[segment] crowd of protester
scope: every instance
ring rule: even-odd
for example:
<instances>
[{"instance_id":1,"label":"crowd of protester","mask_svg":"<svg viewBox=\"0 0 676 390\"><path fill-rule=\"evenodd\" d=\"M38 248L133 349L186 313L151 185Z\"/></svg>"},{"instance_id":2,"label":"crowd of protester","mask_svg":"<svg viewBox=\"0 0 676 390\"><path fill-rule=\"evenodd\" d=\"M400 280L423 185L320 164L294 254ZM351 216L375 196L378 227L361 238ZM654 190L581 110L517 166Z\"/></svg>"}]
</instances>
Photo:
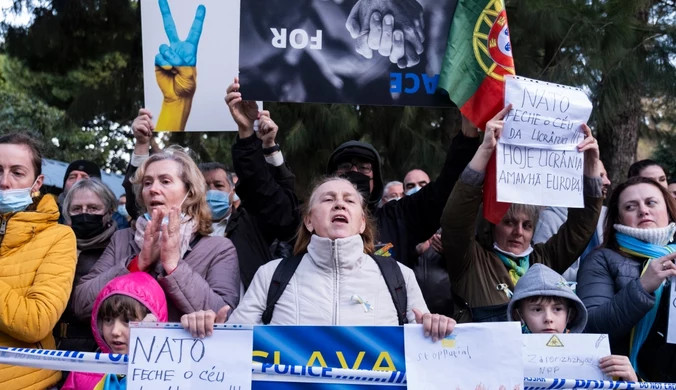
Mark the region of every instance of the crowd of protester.
<instances>
[{"instance_id":1,"label":"crowd of protester","mask_svg":"<svg viewBox=\"0 0 676 390\"><path fill-rule=\"evenodd\" d=\"M215 323L298 325L399 325L418 322L427 336L436 341L449 335L457 322L520 321L524 333L608 333L613 354L601 360L600 368L610 377L630 381L676 382L676 345L666 343L670 285L676 278L676 217L675 184L660 165L647 159L633 164L626 179L612 190L592 131L583 124L584 140L577 147L584 156L584 208L563 208L513 204L497 225L481 218L482 189L486 168L500 136L507 108L487 123L483 138L467 120L451 143L442 171L434 181L421 169L413 169L398 181L383 182L381 157L374 145L352 140L338 147L327 161L326 177L319 179L309 198L301 204L294 189L295 177L275 140L278 128L270 113L243 99L236 79L227 91L226 103L239 129L232 151L232 161L196 164L188 153L175 145L162 150L153 144L153 113L143 108L132 125L135 144L124 182L126 195L117 198L102 181L98 165L82 159L69 164L60 197L43 194L42 155L37 141L19 133L0 136L0 346L128 353L130 321L180 322L194 337L209 337ZM0 383L7 389L95 389L103 383L117 383L125 379L116 375L68 373L26 367L0 366Z\"/></svg>"}]
</instances>

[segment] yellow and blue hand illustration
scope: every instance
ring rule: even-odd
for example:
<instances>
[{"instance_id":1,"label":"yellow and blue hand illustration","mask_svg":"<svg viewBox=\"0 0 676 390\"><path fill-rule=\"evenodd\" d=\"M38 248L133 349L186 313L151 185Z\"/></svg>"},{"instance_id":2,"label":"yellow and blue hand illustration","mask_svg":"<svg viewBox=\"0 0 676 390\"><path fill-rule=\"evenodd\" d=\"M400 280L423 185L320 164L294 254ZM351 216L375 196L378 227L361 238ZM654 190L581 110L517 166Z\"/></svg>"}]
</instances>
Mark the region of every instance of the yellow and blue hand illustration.
<instances>
[{"instance_id":1,"label":"yellow and blue hand illustration","mask_svg":"<svg viewBox=\"0 0 676 390\"><path fill-rule=\"evenodd\" d=\"M164 97L156 129L162 131L184 131L191 109L193 97L197 86L197 73L196 68L198 44L201 36L206 13L205 5L199 5L192 25L186 40L180 40L167 0L158 0L165 32L169 40L169 45L162 44L155 58L155 71L158 85Z\"/></svg>"}]
</instances>

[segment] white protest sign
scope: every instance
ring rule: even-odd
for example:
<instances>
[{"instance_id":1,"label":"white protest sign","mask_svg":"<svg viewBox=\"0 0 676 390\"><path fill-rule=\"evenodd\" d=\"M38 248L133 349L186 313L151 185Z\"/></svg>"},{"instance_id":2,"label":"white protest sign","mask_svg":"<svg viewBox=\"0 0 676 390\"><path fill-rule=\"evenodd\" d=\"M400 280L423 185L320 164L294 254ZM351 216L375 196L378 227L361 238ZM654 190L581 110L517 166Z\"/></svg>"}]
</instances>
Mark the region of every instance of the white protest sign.
<instances>
[{"instance_id":1,"label":"white protest sign","mask_svg":"<svg viewBox=\"0 0 676 390\"><path fill-rule=\"evenodd\" d=\"M502 323L460 324L455 327L452 335L435 343L429 338L424 337L422 325L406 325L404 329L406 370L408 389L435 390L433 389L492 390L519 390L523 384L522 338L520 325L516 322Z\"/></svg>"},{"instance_id":2,"label":"white protest sign","mask_svg":"<svg viewBox=\"0 0 676 390\"><path fill-rule=\"evenodd\" d=\"M204 339L195 339L186 331L171 324L158 324L158 328L152 328L145 324L141 325L145 327L131 327L127 385L128 390L185 390L194 389L207 390L211 389L242 390L251 389L252 374L251 367L251 352L253 348L253 327L237 325L220 325L214 330L213 335Z\"/></svg>"},{"instance_id":3,"label":"white protest sign","mask_svg":"<svg viewBox=\"0 0 676 390\"><path fill-rule=\"evenodd\" d=\"M152 112L157 131L236 131L237 127L224 100L227 88L239 74L240 0L141 0L144 93L145 107ZM263 105L259 102L259 110Z\"/></svg>"},{"instance_id":4,"label":"white protest sign","mask_svg":"<svg viewBox=\"0 0 676 390\"><path fill-rule=\"evenodd\" d=\"M592 105L586 94L581 89L515 76L505 76L505 105L512 104L512 109L504 119L504 128L501 138L503 144L526 146L555 150L573 150L583 139L584 135L579 127L588 120L592 110Z\"/></svg>"},{"instance_id":5,"label":"white protest sign","mask_svg":"<svg viewBox=\"0 0 676 390\"><path fill-rule=\"evenodd\" d=\"M583 173L584 163L583 154L576 151L550 150L512 145L505 145L498 142L496 153L497 200L503 202L561 207L584 207L583 190Z\"/></svg>"},{"instance_id":6,"label":"white protest sign","mask_svg":"<svg viewBox=\"0 0 676 390\"><path fill-rule=\"evenodd\" d=\"M503 202L563 207L583 207L583 174L584 162L583 153L577 152L577 145L585 138L580 125L586 123L591 113L592 105L585 93L579 89L521 77L506 76L505 104L512 104L512 109L505 118L504 127L497 146L497 200Z\"/></svg>"},{"instance_id":7,"label":"white protest sign","mask_svg":"<svg viewBox=\"0 0 676 390\"><path fill-rule=\"evenodd\" d=\"M599 367L599 359L611 355L608 336L596 334L525 334L523 338L525 349L523 357L524 367L524 377L529 378L556 378L602 380L611 380L606 377Z\"/></svg>"},{"instance_id":8,"label":"white protest sign","mask_svg":"<svg viewBox=\"0 0 676 390\"><path fill-rule=\"evenodd\" d=\"M667 339L667 343L672 344L676 344L676 277L671 277L671 285L669 297L669 313L668 322ZM663 292L664 295L667 292ZM661 298L665 300L665 297Z\"/></svg>"}]
</instances>

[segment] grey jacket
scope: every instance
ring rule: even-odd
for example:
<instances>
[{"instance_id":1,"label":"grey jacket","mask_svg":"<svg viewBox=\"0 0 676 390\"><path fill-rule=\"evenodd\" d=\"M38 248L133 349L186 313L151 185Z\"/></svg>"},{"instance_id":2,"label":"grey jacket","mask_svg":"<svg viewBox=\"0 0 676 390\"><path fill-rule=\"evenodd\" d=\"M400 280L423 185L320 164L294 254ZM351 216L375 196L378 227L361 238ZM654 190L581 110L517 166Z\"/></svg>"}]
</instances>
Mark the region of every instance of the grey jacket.
<instances>
[{"instance_id":1,"label":"grey jacket","mask_svg":"<svg viewBox=\"0 0 676 390\"><path fill-rule=\"evenodd\" d=\"M149 273L156 278L166 294L169 313L169 322L175 322L180 320L181 315L196 311L209 309L217 311L226 304L234 309L239 302L240 276L236 251L230 240L223 237L202 237L194 246L190 248L171 275L166 275L159 261ZM74 290L73 305L76 316L83 319L91 317L93 304L97 295L107 283L116 277L128 274L127 266L141 250L135 242L132 229L124 229L115 233L103 254L88 274L84 276Z\"/></svg>"},{"instance_id":2,"label":"grey jacket","mask_svg":"<svg viewBox=\"0 0 676 390\"><path fill-rule=\"evenodd\" d=\"M582 263L578 277L577 293L584 303L588 310L588 321L585 331L589 333L606 333L610 336L611 349L614 354L623 354L628 356L629 346L629 338L631 330L652 308L655 302L655 296L644 289L639 280L642 265L642 261L631 258L607 248L600 248L588 255Z\"/></svg>"},{"instance_id":3,"label":"grey jacket","mask_svg":"<svg viewBox=\"0 0 676 390\"><path fill-rule=\"evenodd\" d=\"M526 298L542 296L560 297L568 299L574 305L576 312L575 317L571 318L567 326L571 333L582 333L586 325L588 316L586 308L580 299L566 283L566 281L562 276L545 265L536 263L532 265L524 275L519 280L515 287L513 296L507 308L507 317L509 321L514 321L512 314L514 309L518 302Z\"/></svg>"}]
</instances>

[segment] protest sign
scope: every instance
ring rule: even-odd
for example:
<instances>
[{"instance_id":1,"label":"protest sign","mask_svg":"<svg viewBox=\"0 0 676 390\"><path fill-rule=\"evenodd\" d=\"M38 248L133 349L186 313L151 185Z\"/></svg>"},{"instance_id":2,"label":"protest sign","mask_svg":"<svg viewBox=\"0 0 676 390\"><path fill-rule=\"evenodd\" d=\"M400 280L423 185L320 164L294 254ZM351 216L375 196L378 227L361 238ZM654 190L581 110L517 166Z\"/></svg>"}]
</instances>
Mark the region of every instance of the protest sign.
<instances>
[{"instance_id":1,"label":"protest sign","mask_svg":"<svg viewBox=\"0 0 676 390\"><path fill-rule=\"evenodd\" d=\"M573 150L583 140L584 135L580 129L580 125L587 122L592 110L592 105L586 94L581 89L515 76L505 76L505 105L512 104L512 109L504 119L504 128L500 141L504 144L523 146L553 150Z\"/></svg>"},{"instance_id":2,"label":"protest sign","mask_svg":"<svg viewBox=\"0 0 676 390\"><path fill-rule=\"evenodd\" d=\"M145 105L153 114L153 118L157 131L236 131L237 127L224 101L227 87L238 74L239 32L239 0L141 0L144 87Z\"/></svg>"},{"instance_id":3,"label":"protest sign","mask_svg":"<svg viewBox=\"0 0 676 390\"><path fill-rule=\"evenodd\" d=\"M422 325L405 325L404 336L408 389L432 390L436 389L479 390L488 389L511 390L520 389L523 384L522 337L520 325L516 322L503 323L461 324L456 326L452 334L444 339L434 342L423 334Z\"/></svg>"},{"instance_id":4,"label":"protest sign","mask_svg":"<svg viewBox=\"0 0 676 390\"><path fill-rule=\"evenodd\" d=\"M514 76L506 76L505 104L512 104L512 108L505 118L504 126L496 149L497 173L497 200L502 202L561 207L583 207L583 180L584 154L577 151L577 145L585 138L580 126L589 119L592 108L591 103L585 94L580 89Z\"/></svg>"},{"instance_id":5,"label":"protest sign","mask_svg":"<svg viewBox=\"0 0 676 390\"><path fill-rule=\"evenodd\" d=\"M608 336L595 334L524 334L523 338L525 349L523 356L524 368L524 376L529 377L564 378L577 379L606 380L611 379L604 375L599 366L599 359L611 355Z\"/></svg>"},{"instance_id":6,"label":"protest sign","mask_svg":"<svg viewBox=\"0 0 676 390\"><path fill-rule=\"evenodd\" d=\"M435 94L457 0L343 1L299 0L249 0L241 2L240 61L240 74L243 94L249 99L268 101L338 103L380 105L451 106L449 98Z\"/></svg>"},{"instance_id":7,"label":"protest sign","mask_svg":"<svg viewBox=\"0 0 676 390\"><path fill-rule=\"evenodd\" d=\"M669 292L670 290L669 298L669 313L668 322L667 339L667 343L672 344L676 344L676 277L672 277ZM665 291L663 294L667 293Z\"/></svg>"},{"instance_id":8,"label":"protest sign","mask_svg":"<svg viewBox=\"0 0 676 390\"><path fill-rule=\"evenodd\" d=\"M147 390L198 389L202 390L217 389L242 390L251 389L251 351L253 344L253 326L222 325L215 329L211 337L203 339L194 339L185 329L168 327L157 323L155 328L150 324L140 324L144 327L132 327L130 336L127 379L127 388L131 390Z\"/></svg>"}]
</instances>

